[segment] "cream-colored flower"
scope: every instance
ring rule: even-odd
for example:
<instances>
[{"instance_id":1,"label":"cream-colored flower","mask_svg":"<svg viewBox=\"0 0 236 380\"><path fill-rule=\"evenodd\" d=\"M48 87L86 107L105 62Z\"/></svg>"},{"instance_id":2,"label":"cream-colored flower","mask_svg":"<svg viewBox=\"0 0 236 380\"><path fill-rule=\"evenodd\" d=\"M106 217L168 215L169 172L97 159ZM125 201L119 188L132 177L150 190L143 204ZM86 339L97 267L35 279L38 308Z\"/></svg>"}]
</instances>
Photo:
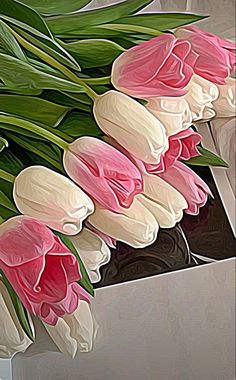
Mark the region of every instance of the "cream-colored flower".
<instances>
[{"instance_id":1,"label":"cream-colored flower","mask_svg":"<svg viewBox=\"0 0 236 380\"><path fill-rule=\"evenodd\" d=\"M218 85L219 95L218 99L213 102L214 111L216 112L216 117L232 117L236 115L236 98L235 94L236 90L236 80L233 78L229 77L226 81L226 85Z\"/></svg>"},{"instance_id":2,"label":"cream-colored flower","mask_svg":"<svg viewBox=\"0 0 236 380\"><path fill-rule=\"evenodd\" d=\"M13 196L17 207L21 213L32 217L39 220L50 227L61 232L70 235L78 234L82 228L82 223L94 210L94 206L92 200L77 186L68 178L45 167L41 166L31 166L21 171L15 179L13 191Z\"/></svg>"},{"instance_id":3,"label":"cream-colored flower","mask_svg":"<svg viewBox=\"0 0 236 380\"><path fill-rule=\"evenodd\" d=\"M23 329L19 321L17 316L9 294L6 287L0 278L0 358L9 358L18 352L25 352L28 347L32 344L32 341L28 338ZM31 319L29 317L32 328L33 327Z\"/></svg>"},{"instance_id":4,"label":"cream-colored flower","mask_svg":"<svg viewBox=\"0 0 236 380\"><path fill-rule=\"evenodd\" d=\"M166 228L170 228L175 226L175 224L181 220L183 216L183 210L188 207L187 203L184 197L174 188L158 176L149 174L143 174L144 188L143 196L142 194L137 196L139 200L155 217L160 227Z\"/></svg>"},{"instance_id":5,"label":"cream-colored flower","mask_svg":"<svg viewBox=\"0 0 236 380\"><path fill-rule=\"evenodd\" d=\"M97 204L96 204L94 213L88 218L88 222L95 228L117 240L121 241L135 248L142 248L152 244L156 240L159 226L155 218L149 210L144 206L141 203L136 196L133 203L129 209L122 209L119 213L115 213L103 208Z\"/></svg>"},{"instance_id":6,"label":"cream-colored flower","mask_svg":"<svg viewBox=\"0 0 236 380\"><path fill-rule=\"evenodd\" d=\"M159 163L161 155L168 149L168 140L166 136L165 129L160 121L156 118L142 105L130 97L117 91L112 90L98 97L95 101L93 110L96 121L103 132L114 139L132 155L141 160L148 163Z\"/></svg>"},{"instance_id":7,"label":"cream-colored flower","mask_svg":"<svg viewBox=\"0 0 236 380\"><path fill-rule=\"evenodd\" d=\"M149 98L146 107L156 118L160 120L164 127L165 127L167 136L170 136L190 127L192 124L192 115L189 106L188 102L182 97L157 97L155 98Z\"/></svg>"},{"instance_id":8,"label":"cream-colored flower","mask_svg":"<svg viewBox=\"0 0 236 380\"><path fill-rule=\"evenodd\" d=\"M109 248L103 240L98 235L86 228L82 228L84 229L77 235L69 238L78 252L84 264L89 276L92 283L100 282L101 276L99 270L101 266L106 264L110 261L111 253Z\"/></svg>"},{"instance_id":9,"label":"cream-colored flower","mask_svg":"<svg viewBox=\"0 0 236 380\"><path fill-rule=\"evenodd\" d=\"M89 304L85 301L80 300L79 305L76 311L72 314L59 318L57 324L54 326L44 323L45 328L52 339L61 352L67 354L73 358L74 358L77 352L87 352L91 351L93 347L93 343L96 336L97 328L98 327L92 315Z\"/></svg>"},{"instance_id":10,"label":"cream-colored flower","mask_svg":"<svg viewBox=\"0 0 236 380\"><path fill-rule=\"evenodd\" d=\"M208 120L214 117L215 113L212 102L218 98L219 92L217 86L213 83L195 74L194 74L191 80L187 86L188 92L184 97L188 103L192 114L192 120L195 121L204 120Z\"/></svg>"}]
</instances>

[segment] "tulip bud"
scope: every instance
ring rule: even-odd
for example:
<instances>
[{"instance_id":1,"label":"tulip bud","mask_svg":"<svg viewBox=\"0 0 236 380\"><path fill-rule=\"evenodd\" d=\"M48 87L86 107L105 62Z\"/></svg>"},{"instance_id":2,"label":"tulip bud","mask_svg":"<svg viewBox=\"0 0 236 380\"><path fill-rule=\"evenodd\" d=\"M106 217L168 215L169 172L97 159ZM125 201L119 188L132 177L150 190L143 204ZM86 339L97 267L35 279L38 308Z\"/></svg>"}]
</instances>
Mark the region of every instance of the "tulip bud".
<instances>
[{"instance_id":1,"label":"tulip bud","mask_svg":"<svg viewBox=\"0 0 236 380\"><path fill-rule=\"evenodd\" d=\"M70 238L74 246L78 252L84 264L89 276L92 283L100 282L101 276L99 270L101 266L107 264L110 260L111 253L109 248L101 238L93 232L86 228L82 228L84 229L77 235Z\"/></svg>"},{"instance_id":2,"label":"tulip bud","mask_svg":"<svg viewBox=\"0 0 236 380\"><path fill-rule=\"evenodd\" d=\"M181 220L183 215L183 210L188 208L187 202L184 197L173 187L156 175L145 174L143 175L144 183L144 191L143 195L138 198L141 202L155 217L160 226L164 228L170 228L175 226L175 224Z\"/></svg>"},{"instance_id":3,"label":"tulip bud","mask_svg":"<svg viewBox=\"0 0 236 380\"><path fill-rule=\"evenodd\" d=\"M58 319L57 324L53 326L43 323L48 333L61 352L67 354L73 358L76 356L77 351L82 352L87 352L91 351L93 346L93 342L95 338L97 330L97 325L91 313L89 304L85 301L80 300L79 305L77 309L73 314L67 315L63 317Z\"/></svg>"},{"instance_id":4,"label":"tulip bud","mask_svg":"<svg viewBox=\"0 0 236 380\"><path fill-rule=\"evenodd\" d=\"M68 178L42 166L31 166L21 171L15 179L13 191L13 195L16 205L20 212L39 220L48 226L63 233L70 235L77 234L82 228L82 222L93 212L94 208L92 201L85 193Z\"/></svg>"},{"instance_id":5,"label":"tulip bud","mask_svg":"<svg viewBox=\"0 0 236 380\"><path fill-rule=\"evenodd\" d=\"M69 176L91 196L96 201L103 206L111 210L116 211L121 207L128 208L132 204L134 196L142 191L142 180L140 172L132 162L123 154L113 147L102 141L92 137L83 137L74 141L65 152L64 157L64 166Z\"/></svg>"},{"instance_id":6,"label":"tulip bud","mask_svg":"<svg viewBox=\"0 0 236 380\"><path fill-rule=\"evenodd\" d=\"M104 133L114 139L132 155L141 160L148 163L159 163L161 154L168 149L168 142L164 127L159 120L155 117L142 105L125 94L114 91L109 91L95 99L94 107L94 116L99 126Z\"/></svg>"},{"instance_id":7,"label":"tulip bud","mask_svg":"<svg viewBox=\"0 0 236 380\"><path fill-rule=\"evenodd\" d=\"M146 107L152 114L158 118L165 127L167 136L175 134L191 126L192 122L192 115L187 101L182 97L159 97L157 98L149 98Z\"/></svg>"},{"instance_id":8,"label":"tulip bud","mask_svg":"<svg viewBox=\"0 0 236 380\"><path fill-rule=\"evenodd\" d=\"M193 75L192 79L187 87L188 91L184 98L188 102L192 115L193 121L203 120L208 120L215 116L215 112L213 108L212 102L218 98L219 92L216 85L209 81L197 75Z\"/></svg>"},{"instance_id":9,"label":"tulip bud","mask_svg":"<svg viewBox=\"0 0 236 380\"><path fill-rule=\"evenodd\" d=\"M196 215L199 213L199 209L205 205L208 199L208 195L211 195L211 191L205 182L193 171L189 167L185 165L181 162L177 161L174 165L164 172L159 174L159 176L171 185L183 195L187 202L188 208L184 211L191 215Z\"/></svg>"},{"instance_id":10,"label":"tulip bud","mask_svg":"<svg viewBox=\"0 0 236 380\"><path fill-rule=\"evenodd\" d=\"M0 358L9 358L18 352L24 352L32 343L25 333L19 321L17 316L9 294L4 284L0 278ZM29 315L29 318L32 325L32 322Z\"/></svg>"},{"instance_id":11,"label":"tulip bud","mask_svg":"<svg viewBox=\"0 0 236 380\"><path fill-rule=\"evenodd\" d=\"M159 226L155 218L147 208L143 206L136 196L132 205L129 209L122 209L119 213L115 213L96 205L94 214L88 218L88 222L97 229L117 240L119 240L135 248L143 248L151 244L156 240Z\"/></svg>"},{"instance_id":12,"label":"tulip bud","mask_svg":"<svg viewBox=\"0 0 236 380\"><path fill-rule=\"evenodd\" d=\"M216 113L216 117L232 117L236 115L236 98L235 94L236 86L236 80L233 78L228 78L225 85L221 85L217 86L219 91L219 95L218 99L213 102L213 106Z\"/></svg>"}]
</instances>

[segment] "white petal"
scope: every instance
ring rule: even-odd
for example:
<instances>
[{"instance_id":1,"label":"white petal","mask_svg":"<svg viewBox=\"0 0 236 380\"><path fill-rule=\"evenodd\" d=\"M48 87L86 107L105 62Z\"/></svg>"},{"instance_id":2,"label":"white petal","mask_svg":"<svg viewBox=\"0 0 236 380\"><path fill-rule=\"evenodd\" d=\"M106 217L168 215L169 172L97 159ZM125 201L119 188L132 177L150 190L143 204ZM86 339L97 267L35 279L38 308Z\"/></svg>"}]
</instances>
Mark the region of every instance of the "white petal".
<instances>
[{"instance_id":1,"label":"white petal","mask_svg":"<svg viewBox=\"0 0 236 380\"><path fill-rule=\"evenodd\" d=\"M159 163L161 155L168 149L168 141L166 136L165 129L161 122L150 113L146 108L136 101L125 94L114 91L109 91L98 97L95 101L93 110L96 121L103 132L114 139L131 154L142 161L149 163Z\"/></svg>"},{"instance_id":2,"label":"white petal","mask_svg":"<svg viewBox=\"0 0 236 380\"><path fill-rule=\"evenodd\" d=\"M165 128L167 136L175 134L185 129L189 128L192 124L192 115L187 101L182 97L176 97L178 98L170 97L160 97L156 98L151 98L146 105L146 108L155 116L159 119Z\"/></svg>"},{"instance_id":3,"label":"white petal","mask_svg":"<svg viewBox=\"0 0 236 380\"><path fill-rule=\"evenodd\" d=\"M216 117L232 117L236 115L236 98L235 94L236 88L236 80L233 78L228 78L225 85L219 85L217 86L219 91L219 96L217 100L213 102L213 106L216 113Z\"/></svg>"},{"instance_id":4,"label":"white petal","mask_svg":"<svg viewBox=\"0 0 236 380\"><path fill-rule=\"evenodd\" d=\"M101 266L107 264L110 260L111 253L109 248L106 244L102 239L102 238L97 235L93 232L86 228L82 228L84 229L77 235L69 238L70 239L78 252L84 264L90 278L91 282L95 283L100 281L101 277L99 270Z\"/></svg>"},{"instance_id":5,"label":"white petal","mask_svg":"<svg viewBox=\"0 0 236 380\"><path fill-rule=\"evenodd\" d=\"M36 218L50 227L63 233L71 235L76 234L82 229L82 223L88 215L92 213L94 209L91 199L77 186L68 178L42 166L32 166L23 170L16 178L14 184L13 195L17 208L24 214Z\"/></svg>"},{"instance_id":6,"label":"white petal","mask_svg":"<svg viewBox=\"0 0 236 380\"><path fill-rule=\"evenodd\" d=\"M0 279L0 357L5 358L9 358L18 352L23 352L33 343L26 335L20 324L10 297L8 292L5 286ZM29 316L31 326L32 326L32 322Z\"/></svg>"},{"instance_id":7,"label":"white petal","mask_svg":"<svg viewBox=\"0 0 236 380\"><path fill-rule=\"evenodd\" d=\"M93 342L95 338L97 330L97 325L91 313L89 304L85 301L79 301L79 305L77 309L73 314L64 316L65 317L59 319L55 327L44 323L45 328L54 342L60 350L62 352L74 358L77 352L78 351L83 352L87 352L91 351L93 346Z\"/></svg>"},{"instance_id":8,"label":"white petal","mask_svg":"<svg viewBox=\"0 0 236 380\"><path fill-rule=\"evenodd\" d=\"M89 223L96 228L115 239L126 243L136 248L142 248L152 244L156 240L159 227L155 218L150 211L148 211L138 200L136 196L134 201L129 209L122 208L118 214L105 209L96 204L94 215L93 213L88 219Z\"/></svg>"}]
</instances>

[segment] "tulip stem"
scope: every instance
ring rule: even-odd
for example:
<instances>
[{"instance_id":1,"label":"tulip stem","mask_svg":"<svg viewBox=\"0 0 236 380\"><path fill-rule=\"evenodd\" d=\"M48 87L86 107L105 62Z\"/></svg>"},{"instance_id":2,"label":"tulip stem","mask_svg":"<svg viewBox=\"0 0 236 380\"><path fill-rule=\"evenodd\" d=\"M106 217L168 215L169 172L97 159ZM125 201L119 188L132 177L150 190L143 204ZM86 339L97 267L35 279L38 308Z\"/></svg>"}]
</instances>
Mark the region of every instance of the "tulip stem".
<instances>
[{"instance_id":1,"label":"tulip stem","mask_svg":"<svg viewBox=\"0 0 236 380\"><path fill-rule=\"evenodd\" d=\"M93 100L95 100L98 96L98 94L87 84L80 78L70 70L55 59L37 47L32 44L24 38L22 37L16 32L13 29L9 28L11 32L15 37L20 44L26 49L37 56L44 61L64 74L67 78L80 85L85 89L85 91L89 97Z\"/></svg>"},{"instance_id":2,"label":"tulip stem","mask_svg":"<svg viewBox=\"0 0 236 380\"><path fill-rule=\"evenodd\" d=\"M0 216L0 224L2 224L5 220Z\"/></svg>"},{"instance_id":3,"label":"tulip stem","mask_svg":"<svg viewBox=\"0 0 236 380\"><path fill-rule=\"evenodd\" d=\"M0 122L4 124L7 124L14 125L25 130L27 130L41 137L46 139L60 147L60 148L64 150L68 148L69 143L64 140L58 136L47 130L31 122L4 114L0 114ZM1 124L0 127L1 129Z\"/></svg>"},{"instance_id":4,"label":"tulip stem","mask_svg":"<svg viewBox=\"0 0 236 380\"><path fill-rule=\"evenodd\" d=\"M1 169L0 170L0 178L8 182L13 183L15 178L15 176Z\"/></svg>"}]
</instances>

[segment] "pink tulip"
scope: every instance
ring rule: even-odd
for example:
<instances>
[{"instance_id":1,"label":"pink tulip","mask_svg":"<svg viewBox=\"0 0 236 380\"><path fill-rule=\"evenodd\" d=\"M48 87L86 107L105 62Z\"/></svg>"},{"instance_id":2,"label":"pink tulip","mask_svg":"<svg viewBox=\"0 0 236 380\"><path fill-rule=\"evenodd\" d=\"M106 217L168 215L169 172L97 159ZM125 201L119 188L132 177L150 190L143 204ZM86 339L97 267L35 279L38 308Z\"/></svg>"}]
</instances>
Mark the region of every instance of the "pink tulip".
<instances>
[{"instance_id":1,"label":"pink tulip","mask_svg":"<svg viewBox=\"0 0 236 380\"><path fill-rule=\"evenodd\" d=\"M64 166L66 171L71 178L96 201L107 209L114 211L120 210L120 207L129 208L133 201L135 195L142 192L143 187L141 174L134 164L123 154L113 147L102 141L91 137L83 137L74 141L65 152L64 157Z\"/></svg>"},{"instance_id":2,"label":"pink tulip","mask_svg":"<svg viewBox=\"0 0 236 380\"><path fill-rule=\"evenodd\" d=\"M191 43L193 51L197 54L198 57L193 67L195 73L212 82L218 84L225 84L225 80L234 70L236 59L235 55L236 45L215 35L206 32L195 26L185 27L177 29L176 36L182 39L187 40Z\"/></svg>"},{"instance_id":3,"label":"pink tulip","mask_svg":"<svg viewBox=\"0 0 236 380\"><path fill-rule=\"evenodd\" d=\"M153 38L127 50L118 57L114 62L112 70L112 83L118 89L132 96L137 97L144 98L162 96L179 96L185 94L185 87L189 82L193 74L192 66L194 65L197 56L191 49L191 44L187 41L178 40L171 34L167 33L157 37Z\"/></svg>"},{"instance_id":4,"label":"pink tulip","mask_svg":"<svg viewBox=\"0 0 236 380\"><path fill-rule=\"evenodd\" d=\"M207 201L209 193L211 196L211 191L207 185L198 175L185 165L181 162L177 161L174 165L164 172L159 174L159 178L160 177L174 187L178 191L183 195L187 202L188 207L185 212L192 215L196 215L199 213L199 209L204 206Z\"/></svg>"},{"instance_id":5,"label":"pink tulip","mask_svg":"<svg viewBox=\"0 0 236 380\"><path fill-rule=\"evenodd\" d=\"M81 277L78 264L75 257L61 241L58 237L53 234L46 226L32 218L24 216L16 216L1 224L0 229L0 267L12 285L26 309L31 313L38 316L48 324L55 325L59 317L73 313L78 307L79 299L89 301L88 295L80 286L77 282Z\"/></svg>"},{"instance_id":6,"label":"pink tulip","mask_svg":"<svg viewBox=\"0 0 236 380\"><path fill-rule=\"evenodd\" d=\"M148 164L144 164L147 172L151 174L156 174L161 173L167 170L167 169L175 164L177 160L188 160L192 157L198 156L199 153L196 146L200 143L202 138L200 134L196 132L191 128L182 131L176 134L169 137L169 148L165 154L161 158L160 164L156 165Z\"/></svg>"}]
</instances>

